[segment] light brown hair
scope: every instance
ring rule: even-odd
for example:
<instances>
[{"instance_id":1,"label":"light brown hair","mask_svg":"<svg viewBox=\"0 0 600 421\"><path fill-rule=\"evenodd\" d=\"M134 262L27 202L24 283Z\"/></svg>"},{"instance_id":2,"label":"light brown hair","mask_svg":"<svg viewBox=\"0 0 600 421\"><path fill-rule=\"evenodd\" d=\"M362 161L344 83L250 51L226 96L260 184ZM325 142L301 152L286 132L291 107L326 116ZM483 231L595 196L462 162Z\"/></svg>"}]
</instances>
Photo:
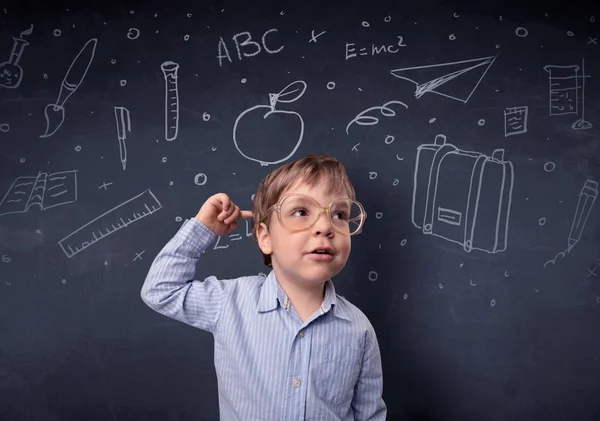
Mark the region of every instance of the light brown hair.
<instances>
[{"instance_id":1,"label":"light brown hair","mask_svg":"<svg viewBox=\"0 0 600 421\"><path fill-rule=\"evenodd\" d=\"M287 163L265 176L258 186L252 205L252 234L258 245L257 229L262 221L268 226L273 213L267 215L268 210L275 205L286 191L298 182L302 182L312 187L321 182L326 182L328 186L327 194L339 190L346 191L350 199L355 200L355 191L349 179L344 165L332 156L323 154L311 154L302 158ZM263 253L263 261L265 265L271 267L271 256Z\"/></svg>"}]
</instances>

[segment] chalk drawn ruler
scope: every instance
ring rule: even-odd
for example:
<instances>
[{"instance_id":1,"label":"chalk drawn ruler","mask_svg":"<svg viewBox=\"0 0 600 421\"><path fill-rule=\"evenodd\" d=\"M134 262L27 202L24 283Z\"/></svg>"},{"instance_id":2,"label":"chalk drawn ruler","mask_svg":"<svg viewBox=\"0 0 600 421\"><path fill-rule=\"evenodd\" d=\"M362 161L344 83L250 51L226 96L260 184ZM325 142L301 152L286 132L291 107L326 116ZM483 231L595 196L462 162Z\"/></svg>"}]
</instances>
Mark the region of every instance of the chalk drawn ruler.
<instances>
[{"instance_id":1,"label":"chalk drawn ruler","mask_svg":"<svg viewBox=\"0 0 600 421\"><path fill-rule=\"evenodd\" d=\"M58 243L67 257L71 258L77 254L113 233L145 217L154 213L163 207L151 191L149 189L113 208L87 223L59 241Z\"/></svg>"}]
</instances>

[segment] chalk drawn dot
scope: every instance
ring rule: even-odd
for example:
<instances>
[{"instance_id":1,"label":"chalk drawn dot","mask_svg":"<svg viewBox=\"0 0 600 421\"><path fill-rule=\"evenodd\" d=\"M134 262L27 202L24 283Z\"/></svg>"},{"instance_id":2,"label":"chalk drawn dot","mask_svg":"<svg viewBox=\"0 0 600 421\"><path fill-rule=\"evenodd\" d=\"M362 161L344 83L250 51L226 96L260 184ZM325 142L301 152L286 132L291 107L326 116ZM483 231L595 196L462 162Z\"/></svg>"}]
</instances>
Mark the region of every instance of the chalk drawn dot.
<instances>
[{"instance_id":1,"label":"chalk drawn dot","mask_svg":"<svg viewBox=\"0 0 600 421\"><path fill-rule=\"evenodd\" d=\"M500 44L496 44L495 48L498 49L500 48Z\"/></svg>"},{"instance_id":2,"label":"chalk drawn dot","mask_svg":"<svg viewBox=\"0 0 600 421\"><path fill-rule=\"evenodd\" d=\"M53 31L53 35L56 37L60 37L62 33L63 32L59 29L54 29Z\"/></svg>"},{"instance_id":3,"label":"chalk drawn dot","mask_svg":"<svg viewBox=\"0 0 600 421\"><path fill-rule=\"evenodd\" d=\"M589 19L591 23L594 23L595 21L595 16L591 15L593 16L590 16L590 19Z\"/></svg>"},{"instance_id":4,"label":"chalk drawn dot","mask_svg":"<svg viewBox=\"0 0 600 421\"><path fill-rule=\"evenodd\" d=\"M45 73L44 72L43 77L46 81L48 79L48 75Z\"/></svg>"},{"instance_id":5,"label":"chalk drawn dot","mask_svg":"<svg viewBox=\"0 0 600 421\"><path fill-rule=\"evenodd\" d=\"M336 85L335 82L331 81L327 83L327 88L328 90L332 90L334 89Z\"/></svg>"},{"instance_id":6,"label":"chalk drawn dot","mask_svg":"<svg viewBox=\"0 0 600 421\"><path fill-rule=\"evenodd\" d=\"M106 266L108 266L108 261L105 261L104 264Z\"/></svg>"},{"instance_id":7,"label":"chalk drawn dot","mask_svg":"<svg viewBox=\"0 0 600 421\"><path fill-rule=\"evenodd\" d=\"M596 299L596 303L600 304L600 296L597 296Z\"/></svg>"},{"instance_id":8,"label":"chalk drawn dot","mask_svg":"<svg viewBox=\"0 0 600 421\"><path fill-rule=\"evenodd\" d=\"M247 82L247 79L246 78L242 78L241 81L242 85L243 84Z\"/></svg>"},{"instance_id":9,"label":"chalk drawn dot","mask_svg":"<svg viewBox=\"0 0 600 421\"><path fill-rule=\"evenodd\" d=\"M474 281L472 279L471 281L470 279L469 284L474 287L475 286L478 284Z\"/></svg>"},{"instance_id":10,"label":"chalk drawn dot","mask_svg":"<svg viewBox=\"0 0 600 421\"><path fill-rule=\"evenodd\" d=\"M567 35L571 37L573 37L575 35L572 31L568 30L570 31L567 31Z\"/></svg>"},{"instance_id":11,"label":"chalk drawn dot","mask_svg":"<svg viewBox=\"0 0 600 421\"><path fill-rule=\"evenodd\" d=\"M373 282L377 280L378 276L378 273L375 271L369 271L368 275L368 279Z\"/></svg>"},{"instance_id":12,"label":"chalk drawn dot","mask_svg":"<svg viewBox=\"0 0 600 421\"><path fill-rule=\"evenodd\" d=\"M396 154L396 159L402 161L405 159L403 158L398 156L400 155Z\"/></svg>"},{"instance_id":13,"label":"chalk drawn dot","mask_svg":"<svg viewBox=\"0 0 600 421\"><path fill-rule=\"evenodd\" d=\"M436 120L436 118L434 117L430 119L429 122L430 124L435 122Z\"/></svg>"},{"instance_id":14,"label":"chalk drawn dot","mask_svg":"<svg viewBox=\"0 0 600 421\"><path fill-rule=\"evenodd\" d=\"M140 31L136 28L132 28L134 27L128 29L127 38L131 40L133 40L137 39L140 35Z\"/></svg>"},{"instance_id":15,"label":"chalk drawn dot","mask_svg":"<svg viewBox=\"0 0 600 421\"><path fill-rule=\"evenodd\" d=\"M366 21L362 21L362 26L365 27L370 27L370 24Z\"/></svg>"},{"instance_id":16,"label":"chalk drawn dot","mask_svg":"<svg viewBox=\"0 0 600 421\"><path fill-rule=\"evenodd\" d=\"M66 284L67 282L67 280L66 279L62 279L61 282L62 284Z\"/></svg>"},{"instance_id":17,"label":"chalk drawn dot","mask_svg":"<svg viewBox=\"0 0 600 421\"><path fill-rule=\"evenodd\" d=\"M190 39L190 35L188 34L187 33L184 37L184 41L188 41Z\"/></svg>"},{"instance_id":18,"label":"chalk drawn dot","mask_svg":"<svg viewBox=\"0 0 600 421\"><path fill-rule=\"evenodd\" d=\"M194 179L194 183L197 185L201 186L206 184L207 180L207 176L203 173L199 173L195 175Z\"/></svg>"},{"instance_id":19,"label":"chalk drawn dot","mask_svg":"<svg viewBox=\"0 0 600 421\"><path fill-rule=\"evenodd\" d=\"M444 287L445 286L441 283L439 283L438 286L441 291Z\"/></svg>"},{"instance_id":20,"label":"chalk drawn dot","mask_svg":"<svg viewBox=\"0 0 600 421\"><path fill-rule=\"evenodd\" d=\"M499 20L503 20L503 17L501 16L499 16Z\"/></svg>"},{"instance_id":21,"label":"chalk drawn dot","mask_svg":"<svg viewBox=\"0 0 600 421\"><path fill-rule=\"evenodd\" d=\"M369 172L369 178L371 179L375 179L377 176L377 172Z\"/></svg>"},{"instance_id":22,"label":"chalk drawn dot","mask_svg":"<svg viewBox=\"0 0 600 421\"><path fill-rule=\"evenodd\" d=\"M253 201L255 197L255 194L252 194L251 197L251 201Z\"/></svg>"},{"instance_id":23,"label":"chalk drawn dot","mask_svg":"<svg viewBox=\"0 0 600 421\"><path fill-rule=\"evenodd\" d=\"M40 229L36 229L36 233L39 234L41 234L42 233Z\"/></svg>"},{"instance_id":24,"label":"chalk drawn dot","mask_svg":"<svg viewBox=\"0 0 600 421\"><path fill-rule=\"evenodd\" d=\"M114 64L112 65L116 64L116 60L114 58L112 59L111 60L111 64Z\"/></svg>"},{"instance_id":25,"label":"chalk drawn dot","mask_svg":"<svg viewBox=\"0 0 600 421\"><path fill-rule=\"evenodd\" d=\"M448 39L452 41L456 40L456 38L455 34L450 34L448 37Z\"/></svg>"},{"instance_id":26,"label":"chalk drawn dot","mask_svg":"<svg viewBox=\"0 0 600 421\"><path fill-rule=\"evenodd\" d=\"M362 88L358 88L358 90L362 92Z\"/></svg>"},{"instance_id":27,"label":"chalk drawn dot","mask_svg":"<svg viewBox=\"0 0 600 421\"><path fill-rule=\"evenodd\" d=\"M389 16L387 16L384 18L384 22L389 23L391 20L391 16L387 15Z\"/></svg>"},{"instance_id":28,"label":"chalk drawn dot","mask_svg":"<svg viewBox=\"0 0 600 421\"><path fill-rule=\"evenodd\" d=\"M394 179L393 184L393 186L397 186L399 183L399 179Z\"/></svg>"},{"instance_id":29,"label":"chalk drawn dot","mask_svg":"<svg viewBox=\"0 0 600 421\"><path fill-rule=\"evenodd\" d=\"M212 151L216 151L217 150L217 146L213 146L211 149Z\"/></svg>"},{"instance_id":30,"label":"chalk drawn dot","mask_svg":"<svg viewBox=\"0 0 600 421\"><path fill-rule=\"evenodd\" d=\"M187 16L189 18L193 17L192 16L192 14L191 13L187 13L186 17Z\"/></svg>"},{"instance_id":31,"label":"chalk drawn dot","mask_svg":"<svg viewBox=\"0 0 600 421\"><path fill-rule=\"evenodd\" d=\"M76 152L80 152L82 149L83 148L79 145L76 145L74 149L75 149Z\"/></svg>"},{"instance_id":32,"label":"chalk drawn dot","mask_svg":"<svg viewBox=\"0 0 600 421\"><path fill-rule=\"evenodd\" d=\"M508 271L505 271L504 275L505 277L509 277Z\"/></svg>"},{"instance_id":33,"label":"chalk drawn dot","mask_svg":"<svg viewBox=\"0 0 600 421\"><path fill-rule=\"evenodd\" d=\"M460 263L460 265L458 266L463 267L464 265L464 263Z\"/></svg>"},{"instance_id":34,"label":"chalk drawn dot","mask_svg":"<svg viewBox=\"0 0 600 421\"><path fill-rule=\"evenodd\" d=\"M176 222L180 222L184 219L180 216L177 216L175 219Z\"/></svg>"},{"instance_id":35,"label":"chalk drawn dot","mask_svg":"<svg viewBox=\"0 0 600 421\"><path fill-rule=\"evenodd\" d=\"M485 119L479 119L477 124L480 126L486 125L485 124Z\"/></svg>"},{"instance_id":36,"label":"chalk drawn dot","mask_svg":"<svg viewBox=\"0 0 600 421\"><path fill-rule=\"evenodd\" d=\"M388 145L394 142L395 138L394 136L390 135L386 135L385 141L384 139L385 144L389 144Z\"/></svg>"},{"instance_id":37,"label":"chalk drawn dot","mask_svg":"<svg viewBox=\"0 0 600 421\"><path fill-rule=\"evenodd\" d=\"M544 170L547 172L551 172L556 168L556 164L553 162L549 161L544 164Z\"/></svg>"},{"instance_id":38,"label":"chalk drawn dot","mask_svg":"<svg viewBox=\"0 0 600 421\"><path fill-rule=\"evenodd\" d=\"M280 13L281 16L285 15L285 13L286 12L282 11Z\"/></svg>"},{"instance_id":39,"label":"chalk drawn dot","mask_svg":"<svg viewBox=\"0 0 600 421\"><path fill-rule=\"evenodd\" d=\"M407 239L402 239L404 240L401 240L400 244L401 246L405 246L407 243Z\"/></svg>"},{"instance_id":40,"label":"chalk drawn dot","mask_svg":"<svg viewBox=\"0 0 600 421\"><path fill-rule=\"evenodd\" d=\"M122 87L126 86L127 82L127 80L123 79L121 80L120 81L120 86Z\"/></svg>"},{"instance_id":41,"label":"chalk drawn dot","mask_svg":"<svg viewBox=\"0 0 600 421\"><path fill-rule=\"evenodd\" d=\"M205 122L209 121L211 117L209 113L205 112L204 112L202 117Z\"/></svg>"},{"instance_id":42,"label":"chalk drawn dot","mask_svg":"<svg viewBox=\"0 0 600 421\"><path fill-rule=\"evenodd\" d=\"M10 130L10 125L7 123L4 123L0 124L0 132L6 133L7 132Z\"/></svg>"},{"instance_id":43,"label":"chalk drawn dot","mask_svg":"<svg viewBox=\"0 0 600 421\"><path fill-rule=\"evenodd\" d=\"M519 37L523 38L528 36L528 32L526 28L522 27L517 27L515 31L515 34Z\"/></svg>"},{"instance_id":44,"label":"chalk drawn dot","mask_svg":"<svg viewBox=\"0 0 600 421\"><path fill-rule=\"evenodd\" d=\"M162 162L165 163L167 162L167 157L162 157Z\"/></svg>"},{"instance_id":45,"label":"chalk drawn dot","mask_svg":"<svg viewBox=\"0 0 600 421\"><path fill-rule=\"evenodd\" d=\"M376 212L375 217L377 219L382 219L383 217L383 213L381 212Z\"/></svg>"},{"instance_id":46,"label":"chalk drawn dot","mask_svg":"<svg viewBox=\"0 0 600 421\"><path fill-rule=\"evenodd\" d=\"M22 157L21 159L20 157L20 163L25 163L26 162L26 158Z\"/></svg>"},{"instance_id":47,"label":"chalk drawn dot","mask_svg":"<svg viewBox=\"0 0 600 421\"><path fill-rule=\"evenodd\" d=\"M490 306L493 307L496 305L496 300L494 299L493 298L490 302Z\"/></svg>"},{"instance_id":48,"label":"chalk drawn dot","mask_svg":"<svg viewBox=\"0 0 600 421\"><path fill-rule=\"evenodd\" d=\"M405 293L403 297L404 301L405 300L408 298L408 294Z\"/></svg>"},{"instance_id":49,"label":"chalk drawn dot","mask_svg":"<svg viewBox=\"0 0 600 421\"><path fill-rule=\"evenodd\" d=\"M173 186L174 184L173 180L172 182L171 180L169 183L170 186Z\"/></svg>"},{"instance_id":50,"label":"chalk drawn dot","mask_svg":"<svg viewBox=\"0 0 600 421\"><path fill-rule=\"evenodd\" d=\"M546 223L546 219L547 218L543 217L538 220L539 227L540 226L544 226Z\"/></svg>"},{"instance_id":51,"label":"chalk drawn dot","mask_svg":"<svg viewBox=\"0 0 600 421\"><path fill-rule=\"evenodd\" d=\"M130 14L133 14L131 15L135 14L135 11L134 10L130 10Z\"/></svg>"}]
</instances>

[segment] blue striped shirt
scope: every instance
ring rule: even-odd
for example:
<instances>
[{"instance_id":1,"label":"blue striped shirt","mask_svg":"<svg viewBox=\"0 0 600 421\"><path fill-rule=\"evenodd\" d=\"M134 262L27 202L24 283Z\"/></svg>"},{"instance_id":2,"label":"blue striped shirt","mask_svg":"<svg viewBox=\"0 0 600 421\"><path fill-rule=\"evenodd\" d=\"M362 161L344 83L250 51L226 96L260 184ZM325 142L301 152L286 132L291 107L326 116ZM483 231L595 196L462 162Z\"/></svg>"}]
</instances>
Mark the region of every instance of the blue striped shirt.
<instances>
[{"instance_id":1,"label":"blue striped shirt","mask_svg":"<svg viewBox=\"0 0 600 421\"><path fill-rule=\"evenodd\" d=\"M159 313L213 334L215 365L218 382L220 416L222 420L280 421L289 420L385 420L387 408L382 398L383 383L381 357L375 331L367 318L358 308L336 293L332 280L326 282L324 301L318 310L303 323L271 270L267 277L261 275L222 280L210 275L203 281L194 280L197 260L218 237L197 219L193 218L186 221L176 234L160 252L152 264L141 291L141 297L147 305Z\"/></svg>"}]
</instances>

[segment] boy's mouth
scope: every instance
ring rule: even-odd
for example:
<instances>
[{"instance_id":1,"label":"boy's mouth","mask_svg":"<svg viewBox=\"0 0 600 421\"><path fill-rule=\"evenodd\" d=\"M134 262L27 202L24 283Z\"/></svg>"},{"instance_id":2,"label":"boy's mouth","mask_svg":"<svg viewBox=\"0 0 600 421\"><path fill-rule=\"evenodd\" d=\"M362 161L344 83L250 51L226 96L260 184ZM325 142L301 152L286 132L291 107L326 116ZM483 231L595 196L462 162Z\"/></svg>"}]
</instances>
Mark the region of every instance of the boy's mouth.
<instances>
[{"instance_id":1,"label":"boy's mouth","mask_svg":"<svg viewBox=\"0 0 600 421\"><path fill-rule=\"evenodd\" d=\"M334 253L333 249L330 247L320 247L313 249L310 253L310 254L329 255L333 255Z\"/></svg>"}]
</instances>

